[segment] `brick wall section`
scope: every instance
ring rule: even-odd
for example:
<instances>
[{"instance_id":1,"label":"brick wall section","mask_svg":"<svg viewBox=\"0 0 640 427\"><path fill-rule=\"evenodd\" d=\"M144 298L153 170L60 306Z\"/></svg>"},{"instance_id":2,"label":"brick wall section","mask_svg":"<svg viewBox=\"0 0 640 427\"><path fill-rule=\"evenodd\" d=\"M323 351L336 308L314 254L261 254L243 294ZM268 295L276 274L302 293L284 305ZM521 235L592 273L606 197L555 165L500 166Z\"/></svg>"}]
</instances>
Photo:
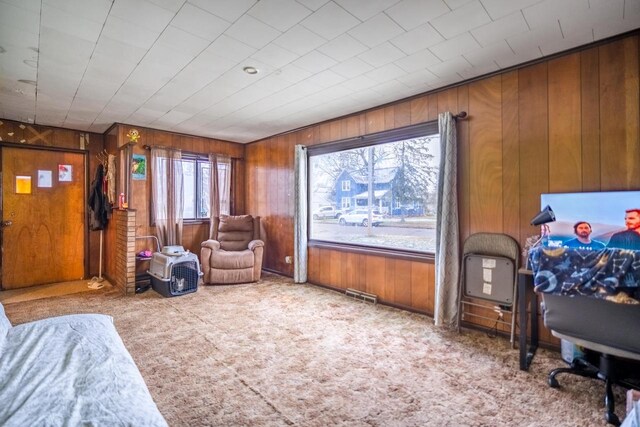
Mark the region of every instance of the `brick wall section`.
<instances>
[{"instance_id":1,"label":"brick wall section","mask_svg":"<svg viewBox=\"0 0 640 427\"><path fill-rule=\"evenodd\" d=\"M114 277L115 285L128 295L133 295L135 292L135 242L136 212L133 210L113 210L114 214L113 218L116 226L115 265L116 277Z\"/></svg>"}]
</instances>

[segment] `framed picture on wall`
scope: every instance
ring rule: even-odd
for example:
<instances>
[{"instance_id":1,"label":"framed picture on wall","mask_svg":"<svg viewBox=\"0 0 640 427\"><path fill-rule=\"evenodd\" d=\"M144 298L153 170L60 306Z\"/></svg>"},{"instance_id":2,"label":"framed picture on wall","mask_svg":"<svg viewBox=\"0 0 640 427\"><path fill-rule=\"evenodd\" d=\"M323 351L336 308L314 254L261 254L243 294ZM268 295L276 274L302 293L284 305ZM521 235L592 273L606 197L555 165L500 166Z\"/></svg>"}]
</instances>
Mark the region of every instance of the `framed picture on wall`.
<instances>
[{"instance_id":1,"label":"framed picture on wall","mask_svg":"<svg viewBox=\"0 0 640 427\"><path fill-rule=\"evenodd\" d=\"M147 167L146 156L142 154L132 154L132 160L131 171L133 180L146 180L147 171Z\"/></svg>"},{"instance_id":2,"label":"framed picture on wall","mask_svg":"<svg viewBox=\"0 0 640 427\"><path fill-rule=\"evenodd\" d=\"M31 176L16 176L16 182L15 180L16 188L16 194L31 194Z\"/></svg>"},{"instance_id":3,"label":"framed picture on wall","mask_svg":"<svg viewBox=\"0 0 640 427\"><path fill-rule=\"evenodd\" d=\"M40 188L51 188L52 186L52 171L50 170L38 170L38 179L37 186Z\"/></svg>"},{"instance_id":4,"label":"framed picture on wall","mask_svg":"<svg viewBox=\"0 0 640 427\"><path fill-rule=\"evenodd\" d=\"M72 165L68 165L60 164L58 166L58 173L59 171L58 180L60 182L71 182L72 180Z\"/></svg>"}]
</instances>

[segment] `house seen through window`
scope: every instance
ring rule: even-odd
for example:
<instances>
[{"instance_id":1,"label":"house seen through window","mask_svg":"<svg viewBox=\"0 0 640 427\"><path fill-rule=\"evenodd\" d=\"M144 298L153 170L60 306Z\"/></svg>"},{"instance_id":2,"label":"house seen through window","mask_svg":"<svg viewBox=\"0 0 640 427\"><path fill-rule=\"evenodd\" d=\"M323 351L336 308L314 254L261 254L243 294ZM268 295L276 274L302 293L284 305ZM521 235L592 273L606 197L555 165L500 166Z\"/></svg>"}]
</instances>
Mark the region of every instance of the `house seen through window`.
<instances>
[{"instance_id":1,"label":"house seen through window","mask_svg":"<svg viewBox=\"0 0 640 427\"><path fill-rule=\"evenodd\" d=\"M340 150L340 144L336 144L335 149L325 150L318 154L309 152L310 239L335 243L430 253L435 252L435 231L436 193L439 162L439 136L436 132L418 136Z\"/></svg>"}]
</instances>

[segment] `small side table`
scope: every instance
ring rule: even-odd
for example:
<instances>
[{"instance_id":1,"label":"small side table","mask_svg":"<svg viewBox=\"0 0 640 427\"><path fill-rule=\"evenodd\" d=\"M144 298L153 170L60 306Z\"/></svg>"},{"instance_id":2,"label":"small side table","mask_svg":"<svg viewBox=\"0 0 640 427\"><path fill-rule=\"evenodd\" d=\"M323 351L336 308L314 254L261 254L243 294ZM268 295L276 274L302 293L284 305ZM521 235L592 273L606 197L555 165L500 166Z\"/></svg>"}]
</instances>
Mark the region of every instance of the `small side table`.
<instances>
[{"instance_id":1,"label":"small side table","mask_svg":"<svg viewBox=\"0 0 640 427\"><path fill-rule=\"evenodd\" d=\"M525 269L518 269L518 295L519 297L518 304L520 331L519 340L519 358L520 370L527 371L530 365L538 347L538 311L537 298L534 291L533 278L533 271ZM527 343L528 328L527 315L527 304L529 307L531 320L530 347Z\"/></svg>"}]
</instances>

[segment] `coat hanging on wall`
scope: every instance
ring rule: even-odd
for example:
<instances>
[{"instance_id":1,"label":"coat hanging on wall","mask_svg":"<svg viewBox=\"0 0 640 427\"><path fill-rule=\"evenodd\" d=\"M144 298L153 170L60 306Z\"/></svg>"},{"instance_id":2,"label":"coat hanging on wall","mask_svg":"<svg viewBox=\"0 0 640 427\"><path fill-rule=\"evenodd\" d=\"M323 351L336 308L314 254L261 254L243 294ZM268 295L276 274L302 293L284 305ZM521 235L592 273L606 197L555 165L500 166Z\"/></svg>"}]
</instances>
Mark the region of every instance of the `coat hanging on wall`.
<instances>
[{"instance_id":1,"label":"coat hanging on wall","mask_svg":"<svg viewBox=\"0 0 640 427\"><path fill-rule=\"evenodd\" d=\"M101 163L97 168L94 180L92 181L90 189L89 206L91 211L90 220L90 228L92 231L97 230L103 230L107 224L108 220L108 212L106 198L103 188L105 171L104 167Z\"/></svg>"}]
</instances>

